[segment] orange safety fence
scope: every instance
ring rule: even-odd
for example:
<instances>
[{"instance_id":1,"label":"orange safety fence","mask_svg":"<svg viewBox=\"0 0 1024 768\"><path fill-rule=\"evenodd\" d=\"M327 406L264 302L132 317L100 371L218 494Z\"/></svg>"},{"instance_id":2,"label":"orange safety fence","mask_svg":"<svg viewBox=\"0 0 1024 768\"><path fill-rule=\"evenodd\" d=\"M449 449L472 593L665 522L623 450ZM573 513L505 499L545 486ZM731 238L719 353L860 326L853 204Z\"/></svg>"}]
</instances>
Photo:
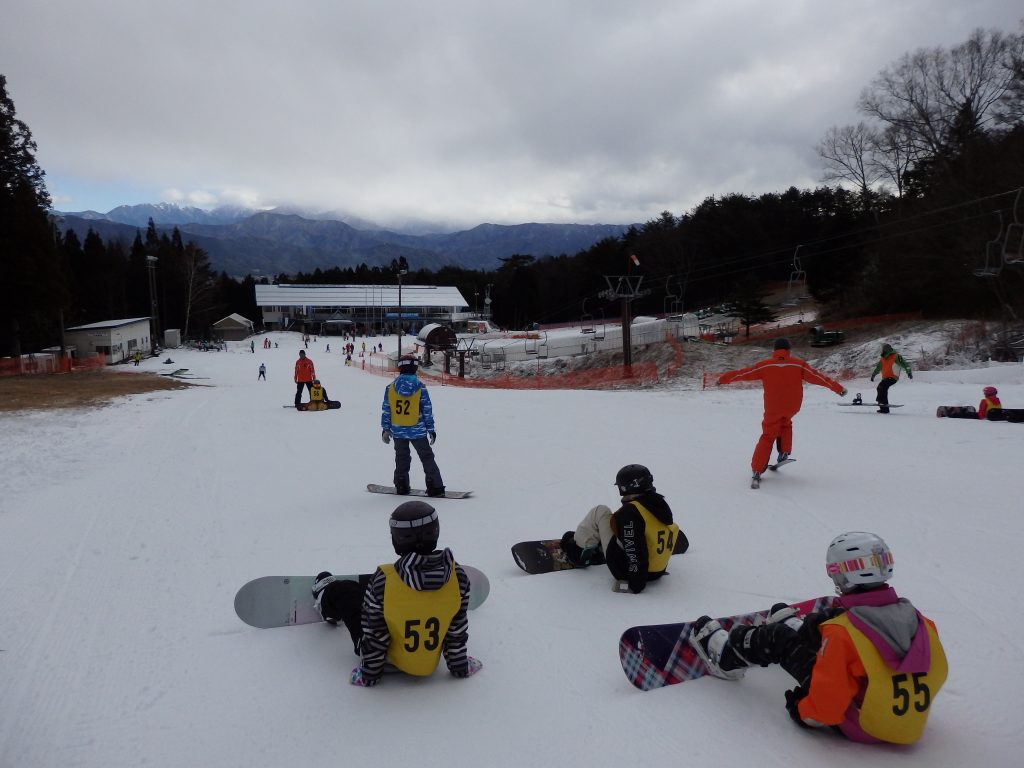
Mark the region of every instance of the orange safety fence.
<instances>
[{"instance_id":1,"label":"orange safety fence","mask_svg":"<svg viewBox=\"0 0 1024 768\"><path fill-rule=\"evenodd\" d=\"M0 359L0 376L9 376L66 373L80 372L100 369L107 365L107 358L101 354L83 358L59 357L52 355L40 355Z\"/></svg>"}]
</instances>

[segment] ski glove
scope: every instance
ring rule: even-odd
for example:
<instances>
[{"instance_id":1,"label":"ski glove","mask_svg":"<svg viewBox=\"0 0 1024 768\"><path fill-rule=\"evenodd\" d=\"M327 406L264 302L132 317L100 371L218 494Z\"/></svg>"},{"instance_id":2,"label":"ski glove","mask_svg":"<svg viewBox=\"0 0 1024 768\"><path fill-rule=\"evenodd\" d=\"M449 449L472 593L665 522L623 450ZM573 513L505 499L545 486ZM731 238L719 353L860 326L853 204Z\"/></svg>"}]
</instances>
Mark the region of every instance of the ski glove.
<instances>
[{"instance_id":1,"label":"ski glove","mask_svg":"<svg viewBox=\"0 0 1024 768\"><path fill-rule=\"evenodd\" d=\"M391 432L387 430L382 430L382 434L381 437L382 441L386 444L390 444L392 437Z\"/></svg>"},{"instance_id":2,"label":"ski glove","mask_svg":"<svg viewBox=\"0 0 1024 768\"><path fill-rule=\"evenodd\" d=\"M465 671L452 671L452 675L457 678L467 678L472 676L482 669L482 662L471 656L467 656L467 667Z\"/></svg>"},{"instance_id":3,"label":"ski glove","mask_svg":"<svg viewBox=\"0 0 1024 768\"><path fill-rule=\"evenodd\" d=\"M870 378L870 380L873 384L875 377L875 375L873 375Z\"/></svg>"},{"instance_id":4,"label":"ski glove","mask_svg":"<svg viewBox=\"0 0 1024 768\"><path fill-rule=\"evenodd\" d=\"M435 443L436 439L436 432L430 431L428 434L429 444L432 445Z\"/></svg>"},{"instance_id":5,"label":"ski glove","mask_svg":"<svg viewBox=\"0 0 1024 768\"><path fill-rule=\"evenodd\" d=\"M361 667L357 667L352 670L350 678L350 684L359 687L372 687L378 684L381 678L375 678L371 679L364 676L363 671Z\"/></svg>"},{"instance_id":6,"label":"ski glove","mask_svg":"<svg viewBox=\"0 0 1024 768\"><path fill-rule=\"evenodd\" d=\"M785 691L786 707L791 717L796 723L802 727L811 727L805 723L799 713L798 705L801 700L806 697L808 691L806 683L791 690Z\"/></svg>"},{"instance_id":7,"label":"ski glove","mask_svg":"<svg viewBox=\"0 0 1024 768\"><path fill-rule=\"evenodd\" d=\"M840 397L844 397L848 394L848 390L845 388L844 387L840 393Z\"/></svg>"}]
</instances>

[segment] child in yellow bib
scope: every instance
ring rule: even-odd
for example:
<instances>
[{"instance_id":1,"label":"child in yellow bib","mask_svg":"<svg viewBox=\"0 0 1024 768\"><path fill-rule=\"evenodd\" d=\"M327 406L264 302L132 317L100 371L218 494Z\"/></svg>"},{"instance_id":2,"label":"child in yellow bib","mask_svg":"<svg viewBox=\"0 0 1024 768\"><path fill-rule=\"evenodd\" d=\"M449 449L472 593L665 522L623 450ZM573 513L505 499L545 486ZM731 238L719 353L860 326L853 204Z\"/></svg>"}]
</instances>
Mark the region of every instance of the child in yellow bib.
<instances>
[{"instance_id":1,"label":"child in yellow bib","mask_svg":"<svg viewBox=\"0 0 1024 768\"><path fill-rule=\"evenodd\" d=\"M933 701L947 678L947 660L934 623L919 613L909 601L899 598L887 582L893 571L893 555L883 540L873 533L851 532L835 538L827 550L826 569L839 595L829 611L800 618L784 603L774 605L764 626L739 625L728 632L709 616L700 617L691 630L690 642L713 675L726 679L741 679L747 666L778 663L800 683L786 694L787 710L798 724L810 727L830 726L852 740L868 743L912 744L922 736Z\"/></svg>"},{"instance_id":2,"label":"child in yellow bib","mask_svg":"<svg viewBox=\"0 0 1024 768\"><path fill-rule=\"evenodd\" d=\"M362 663L352 671L350 680L353 685L370 688L379 682L384 671L393 669L415 676L431 676L443 657L451 674L461 678L470 677L483 665L467 654L469 579L448 549L436 550L440 527L435 509L424 501L408 501L398 506L391 515L390 524L394 549L399 558L394 564L382 564L366 583L339 580L326 571L318 575L313 587L317 607L325 620L334 623L343 622L349 630Z\"/></svg>"}]
</instances>

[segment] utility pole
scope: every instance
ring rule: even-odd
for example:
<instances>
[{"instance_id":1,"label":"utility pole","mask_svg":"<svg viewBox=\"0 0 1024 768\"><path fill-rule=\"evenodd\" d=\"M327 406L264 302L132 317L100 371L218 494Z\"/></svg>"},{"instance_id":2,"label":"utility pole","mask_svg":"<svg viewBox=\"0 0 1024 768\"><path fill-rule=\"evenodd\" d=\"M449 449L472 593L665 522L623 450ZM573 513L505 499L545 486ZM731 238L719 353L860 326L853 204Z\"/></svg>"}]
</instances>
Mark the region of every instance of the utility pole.
<instances>
[{"instance_id":1,"label":"utility pole","mask_svg":"<svg viewBox=\"0 0 1024 768\"><path fill-rule=\"evenodd\" d=\"M146 258L148 270L148 275L151 310L150 325L151 335L150 339L151 345L151 354L155 356L158 342L159 326L158 308L156 286L156 278L155 274L158 258L149 254Z\"/></svg>"},{"instance_id":2,"label":"utility pole","mask_svg":"<svg viewBox=\"0 0 1024 768\"><path fill-rule=\"evenodd\" d=\"M408 273L406 266L406 261L403 256L396 264L398 281L398 359L401 358L402 350L402 337L404 333L403 323L402 302L402 277Z\"/></svg>"},{"instance_id":3,"label":"utility pole","mask_svg":"<svg viewBox=\"0 0 1024 768\"><path fill-rule=\"evenodd\" d=\"M650 294L651 290L640 288L644 276L612 276L604 275L608 288L598 295L602 298L613 300L618 298L621 302L621 317L624 366L627 377L631 375L632 356L631 341L631 310L630 303L634 300Z\"/></svg>"}]
</instances>

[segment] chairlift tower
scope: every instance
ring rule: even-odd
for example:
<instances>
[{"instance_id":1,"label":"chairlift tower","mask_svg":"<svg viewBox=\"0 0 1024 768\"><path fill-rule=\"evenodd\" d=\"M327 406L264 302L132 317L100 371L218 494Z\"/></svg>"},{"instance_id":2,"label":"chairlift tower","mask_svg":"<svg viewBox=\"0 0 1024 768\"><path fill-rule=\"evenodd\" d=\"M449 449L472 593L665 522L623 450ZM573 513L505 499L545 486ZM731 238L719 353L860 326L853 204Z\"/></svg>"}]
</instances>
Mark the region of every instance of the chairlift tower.
<instances>
[{"instance_id":1,"label":"chairlift tower","mask_svg":"<svg viewBox=\"0 0 1024 768\"><path fill-rule=\"evenodd\" d=\"M599 293L599 297L611 300L617 299L621 301L623 356L626 375L630 375L632 362L631 337L631 310L630 303L651 293L650 289L640 289L643 279L642 275L609 276L605 274L604 278L608 286L606 290Z\"/></svg>"}]
</instances>

